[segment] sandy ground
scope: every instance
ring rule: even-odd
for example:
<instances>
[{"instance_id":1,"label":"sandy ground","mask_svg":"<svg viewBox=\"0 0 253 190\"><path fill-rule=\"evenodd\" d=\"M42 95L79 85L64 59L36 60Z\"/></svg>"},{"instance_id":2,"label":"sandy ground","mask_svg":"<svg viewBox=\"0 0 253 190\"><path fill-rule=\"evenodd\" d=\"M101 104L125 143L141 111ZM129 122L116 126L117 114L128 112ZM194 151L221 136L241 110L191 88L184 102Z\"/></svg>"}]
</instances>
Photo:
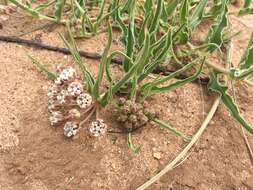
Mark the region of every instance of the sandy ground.
<instances>
[{"instance_id":1,"label":"sandy ground","mask_svg":"<svg viewBox=\"0 0 253 190\"><path fill-rule=\"evenodd\" d=\"M179 138L167 131L151 125L138 132L133 134L134 143L142 146L139 154L135 155L128 149L125 134L109 134L99 139L89 137L86 129L82 130L77 139L73 140L64 139L61 128L54 129L49 126L47 107L47 93L48 81L31 63L26 55L31 54L53 69L57 65L71 65L75 67L72 57L57 53L19 45L0 42L0 152L0 190L51 190L55 189L64 190L94 189L129 190L134 189L143 183L160 170L178 154L186 144ZM231 117L222 104L216 113L214 118L196 146L192 149L186 161L175 169L164 176L156 183L149 188L153 190L165 190L169 189L178 190L198 189L223 190L248 190L253 189L253 166L239 126ZM161 118L188 135L193 135L199 127L212 103L215 94L209 93L201 84L192 83L181 88L162 95L156 95L150 99L150 102L159 113ZM250 34L253 29L253 17L248 16L239 19L232 15L231 22L235 31L242 30L240 34L233 39L233 63L237 64L247 44ZM0 35L16 35L30 30L44 23L35 21L25 17L21 19L4 15L3 27L0 31ZM253 89L236 83L235 90L238 103L245 118L253 125L253 106L252 102L253 94ZM44 29L25 36L23 38L40 40L45 43L62 47L63 45L57 34L61 27L53 29ZM102 33L94 38L80 43L80 49L101 52L106 42L106 34ZM116 128L117 124L110 108L100 114L111 128ZM85 63L95 75L99 61L84 59ZM113 66L113 71L115 75L119 70L118 66ZM253 136L247 135L252 147L253 145ZM154 153L161 154L160 160L153 157Z\"/></svg>"}]
</instances>

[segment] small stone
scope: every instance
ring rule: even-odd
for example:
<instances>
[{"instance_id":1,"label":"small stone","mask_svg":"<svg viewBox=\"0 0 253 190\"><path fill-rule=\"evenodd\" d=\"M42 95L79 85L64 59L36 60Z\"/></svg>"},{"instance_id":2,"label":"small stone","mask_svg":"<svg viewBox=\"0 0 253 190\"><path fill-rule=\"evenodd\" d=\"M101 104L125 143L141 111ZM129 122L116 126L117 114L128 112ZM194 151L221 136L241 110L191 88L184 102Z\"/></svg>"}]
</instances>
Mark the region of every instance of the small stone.
<instances>
[{"instance_id":1,"label":"small stone","mask_svg":"<svg viewBox=\"0 0 253 190\"><path fill-rule=\"evenodd\" d=\"M153 152L153 157L158 160L162 159L161 158L161 153L159 152L155 152L154 154Z\"/></svg>"}]
</instances>

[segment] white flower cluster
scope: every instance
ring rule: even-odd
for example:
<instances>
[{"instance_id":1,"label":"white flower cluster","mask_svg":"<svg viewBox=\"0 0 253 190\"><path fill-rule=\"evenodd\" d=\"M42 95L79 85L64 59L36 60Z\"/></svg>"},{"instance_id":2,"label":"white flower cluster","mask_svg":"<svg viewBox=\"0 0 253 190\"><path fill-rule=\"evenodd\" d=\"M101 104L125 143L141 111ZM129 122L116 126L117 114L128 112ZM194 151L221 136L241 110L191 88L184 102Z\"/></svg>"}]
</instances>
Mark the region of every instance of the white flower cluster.
<instances>
[{"instance_id":1,"label":"white flower cluster","mask_svg":"<svg viewBox=\"0 0 253 190\"><path fill-rule=\"evenodd\" d=\"M63 120L63 116L61 112L59 111L54 111L50 113L52 114L51 115L49 119L50 120L50 124L53 126L54 126L58 124Z\"/></svg>"},{"instance_id":2,"label":"white flower cluster","mask_svg":"<svg viewBox=\"0 0 253 190\"><path fill-rule=\"evenodd\" d=\"M107 129L107 126L102 119L97 119L97 120L92 122L90 128L90 130L91 134L92 134L97 137L98 136L99 136L105 133Z\"/></svg>"},{"instance_id":3,"label":"white flower cluster","mask_svg":"<svg viewBox=\"0 0 253 190\"><path fill-rule=\"evenodd\" d=\"M81 94L83 92L82 85L80 83L75 81L75 82L70 83L67 89L69 95L73 96L77 96Z\"/></svg>"},{"instance_id":4,"label":"white flower cluster","mask_svg":"<svg viewBox=\"0 0 253 190\"><path fill-rule=\"evenodd\" d=\"M69 121L65 123L64 128L64 135L67 137L72 137L76 135L78 131L78 124L75 122L73 122Z\"/></svg>"},{"instance_id":5,"label":"white flower cluster","mask_svg":"<svg viewBox=\"0 0 253 190\"><path fill-rule=\"evenodd\" d=\"M52 85L51 84L48 90L48 108L50 115L49 119L52 126L64 125L63 129L65 137L73 137L78 133L78 129L81 124L83 118L84 122L85 120L85 113L90 110L93 103L92 96L84 92L83 85L79 82L78 82L76 78L76 74L75 70L71 67L64 69L58 74L58 76ZM105 133L107 127L103 120L99 119L91 123L90 131L94 136L98 136ZM83 117L82 112L84 115Z\"/></svg>"},{"instance_id":6,"label":"white flower cluster","mask_svg":"<svg viewBox=\"0 0 253 190\"><path fill-rule=\"evenodd\" d=\"M89 94L85 93L83 93L78 96L76 101L79 107L84 109L89 107L92 103L92 98Z\"/></svg>"},{"instance_id":7,"label":"white flower cluster","mask_svg":"<svg viewBox=\"0 0 253 190\"><path fill-rule=\"evenodd\" d=\"M55 81L55 84L60 85L62 85L66 82L74 78L75 74L75 70L71 67L64 69L60 74Z\"/></svg>"}]
</instances>

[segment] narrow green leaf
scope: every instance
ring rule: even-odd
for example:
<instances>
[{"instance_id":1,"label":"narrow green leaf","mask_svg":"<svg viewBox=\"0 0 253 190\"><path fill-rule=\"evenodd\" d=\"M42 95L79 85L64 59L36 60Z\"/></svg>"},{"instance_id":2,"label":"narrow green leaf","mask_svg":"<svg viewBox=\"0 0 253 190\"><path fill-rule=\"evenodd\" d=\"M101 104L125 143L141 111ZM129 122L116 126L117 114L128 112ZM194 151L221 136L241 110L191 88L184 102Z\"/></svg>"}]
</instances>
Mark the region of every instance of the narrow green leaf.
<instances>
[{"instance_id":1,"label":"narrow green leaf","mask_svg":"<svg viewBox=\"0 0 253 190\"><path fill-rule=\"evenodd\" d=\"M24 10L30 14L34 17L38 17L38 11L35 10L31 8L26 5L25 5L22 3L16 0L9 0L9 1L18 7Z\"/></svg>"},{"instance_id":2,"label":"narrow green leaf","mask_svg":"<svg viewBox=\"0 0 253 190\"><path fill-rule=\"evenodd\" d=\"M227 27L227 22L228 24L227 18L228 14L228 10L227 3L228 5L228 0L223 0L222 8L220 13L209 31L207 39L208 44L209 43L216 44L216 46L211 46L208 49L208 51L213 52L216 48L217 45L219 47L222 45L223 41L222 37L224 29Z\"/></svg>"},{"instance_id":3,"label":"narrow green leaf","mask_svg":"<svg viewBox=\"0 0 253 190\"><path fill-rule=\"evenodd\" d=\"M250 7L251 3L252 5L252 0L244 0L244 4L243 8L246 8Z\"/></svg>"},{"instance_id":4,"label":"narrow green leaf","mask_svg":"<svg viewBox=\"0 0 253 190\"><path fill-rule=\"evenodd\" d=\"M66 0L56 0L54 14L55 17L57 22L59 22L61 19L62 14L64 5L65 5Z\"/></svg>"},{"instance_id":5,"label":"narrow green leaf","mask_svg":"<svg viewBox=\"0 0 253 190\"><path fill-rule=\"evenodd\" d=\"M57 78L57 74L50 71L48 70L50 69L48 69L36 59L29 55L27 55L31 60L33 64L37 66L39 69L40 70L46 74L49 79L54 80Z\"/></svg>"},{"instance_id":6,"label":"narrow green leaf","mask_svg":"<svg viewBox=\"0 0 253 190\"><path fill-rule=\"evenodd\" d=\"M83 80L87 82L87 87L89 92L92 94L92 90L95 82L91 74L87 69L83 63L82 64L82 60L80 54L78 50L72 34L70 30L69 24L67 22L67 27L69 34L71 42L70 44L61 34L59 34L65 45L70 51L72 55L73 56L75 61L79 66L83 76Z\"/></svg>"},{"instance_id":7,"label":"narrow green leaf","mask_svg":"<svg viewBox=\"0 0 253 190\"><path fill-rule=\"evenodd\" d=\"M102 80L104 73L105 68L107 64L108 58L108 54L111 47L112 41L112 29L110 25L109 24L108 31L108 41L106 46L102 55L101 61L99 66L99 70L98 74L97 79L94 85L93 92L94 97L99 98L99 90Z\"/></svg>"},{"instance_id":8,"label":"narrow green leaf","mask_svg":"<svg viewBox=\"0 0 253 190\"><path fill-rule=\"evenodd\" d=\"M241 125L243 127L249 132L252 134L253 134L253 129L244 119L240 114L238 107L236 105L231 97L227 93L227 87L220 84L219 82L218 73L212 72L209 76L210 80L208 84L208 89L212 90L219 93L221 95L221 99L224 105L227 107L231 114Z\"/></svg>"},{"instance_id":9,"label":"narrow green leaf","mask_svg":"<svg viewBox=\"0 0 253 190\"><path fill-rule=\"evenodd\" d=\"M253 33L252 31L251 37L245 52L244 55L243 55L239 65L240 70L241 69L247 69L252 66L253 66Z\"/></svg>"},{"instance_id":10,"label":"narrow green leaf","mask_svg":"<svg viewBox=\"0 0 253 190\"><path fill-rule=\"evenodd\" d=\"M163 128L167 129L173 133L177 136L182 137L185 141L189 142L191 139L191 138L186 136L186 135L179 131L175 128L164 122L156 118L156 119L153 120L156 124Z\"/></svg>"},{"instance_id":11,"label":"narrow green leaf","mask_svg":"<svg viewBox=\"0 0 253 190\"><path fill-rule=\"evenodd\" d=\"M44 10L55 2L55 0L51 1L47 3L41 4L34 8L35 11L40 12Z\"/></svg>"},{"instance_id":12,"label":"narrow green leaf","mask_svg":"<svg viewBox=\"0 0 253 190\"><path fill-rule=\"evenodd\" d=\"M240 10L238 14L238 16L243 16L249 14L253 14L253 8L244 8Z\"/></svg>"},{"instance_id":13,"label":"narrow green leaf","mask_svg":"<svg viewBox=\"0 0 253 190\"><path fill-rule=\"evenodd\" d=\"M74 12L76 17L79 18L84 14L84 11L82 7L86 6L85 5L84 0L75 0Z\"/></svg>"},{"instance_id":14,"label":"narrow green leaf","mask_svg":"<svg viewBox=\"0 0 253 190\"><path fill-rule=\"evenodd\" d=\"M184 0L184 2L182 4L180 12L180 21L181 25L183 25L184 26L182 30L179 32L178 36L180 43L186 43L188 41L189 37L189 0Z\"/></svg>"},{"instance_id":15,"label":"narrow green leaf","mask_svg":"<svg viewBox=\"0 0 253 190\"><path fill-rule=\"evenodd\" d=\"M207 14L208 17L212 17L213 18L217 17L221 11L224 3L223 0L214 0L214 4L211 8Z\"/></svg>"},{"instance_id":16,"label":"narrow green leaf","mask_svg":"<svg viewBox=\"0 0 253 190\"><path fill-rule=\"evenodd\" d=\"M135 27L134 15L135 9L135 4L133 4L129 14L129 17L130 21L128 26L128 30L126 42L126 55L131 58L133 57L133 56L135 41L134 31ZM127 72L130 68L132 65L131 66L129 60L124 60L123 65L124 71Z\"/></svg>"},{"instance_id":17,"label":"narrow green leaf","mask_svg":"<svg viewBox=\"0 0 253 190\"><path fill-rule=\"evenodd\" d=\"M201 0L198 4L194 10L192 15L190 19L189 27L192 29L193 29L201 22L205 7L208 1L209 0Z\"/></svg>"},{"instance_id":18,"label":"narrow green leaf","mask_svg":"<svg viewBox=\"0 0 253 190\"><path fill-rule=\"evenodd\" d=\"M157 0L157 4L156 8L155 15L151 23L149 30L150 34L151 34L157 31L159 24L159 20L161 16L163 7L163 0Z\"/></svg>"},{"instance_id":19,"label":"narrow green leaf","mask_svg":"<svg viewBox=\"0 0 253 190\"><path fill-rule=\"evenodd\" d=\"M163 77L159 77L153 81L151 82L149 82L145 84L142 86L142 90L145 90L147 88L151 88L151 90L153 86L157 86L160 85L165 82L169 80L174 78L179 75L186 70L192 67L193 65L193 63L190 63L186 65L180 69L179 69L176 71L172 73L167 76Z\"/></svg>"},{"instance_id":20,"label":"narrow green leaf","mask_svg":"<svg viewBox=\"0 0 253 190\"><path fill-rule=\"evenodd\" d=\"M202 62L202 63L200 67L195 74L185 79L181 80L179 80L173 83L166 86L159 87L157 86L152 86L149 91L150 94L148 95L151 95L155 93L160 93L167 92L171 90L173 90L184 85L193 81L196 80L200 73L201 73L205 59Z\"/></svg>"},{"instance_id":21,"label":"narrow green leaf","mask_svg":"<svg viewBox=\"0 0 253 190\"><path fill-rule=\"evenodd\" d=\"M177 9L176 8L180 1L178 0L172 0L170 1L169 1L166 7L166 11L168 18L172 16L173 12Z\"/></svg>"},{"instance_id":22,"label":"narrow green leaf","mask_svg":"<svg viewBox=\"0 0 253 190\"><path fill-rule=\"evenodd\" d=\"M140 150L141 146L137 147L135 147L134 143L133 145L132 137L131 133L128 133L128 141L127 139L128 146L130 149L134 154L138 154Z\"/></svg>"}]
</instances>

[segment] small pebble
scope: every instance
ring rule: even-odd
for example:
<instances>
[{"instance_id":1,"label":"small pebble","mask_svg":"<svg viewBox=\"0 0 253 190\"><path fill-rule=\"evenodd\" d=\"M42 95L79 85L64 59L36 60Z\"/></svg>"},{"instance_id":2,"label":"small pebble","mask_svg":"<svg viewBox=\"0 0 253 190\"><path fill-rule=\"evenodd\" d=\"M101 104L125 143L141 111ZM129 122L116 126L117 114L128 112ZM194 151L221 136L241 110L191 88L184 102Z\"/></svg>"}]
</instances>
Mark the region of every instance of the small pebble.
<instances>
[{"instance_id":1,"label":"small pebble","mask_svg":"<svg viewBox=\"0 0 253 190\"><path fill-rule=\"evenodd\" d=\"M157 152L155 152L154 154L153 152L153 157L158 160L162 159L161 158L161 153Z\"/></svg>"}]
</instances>

